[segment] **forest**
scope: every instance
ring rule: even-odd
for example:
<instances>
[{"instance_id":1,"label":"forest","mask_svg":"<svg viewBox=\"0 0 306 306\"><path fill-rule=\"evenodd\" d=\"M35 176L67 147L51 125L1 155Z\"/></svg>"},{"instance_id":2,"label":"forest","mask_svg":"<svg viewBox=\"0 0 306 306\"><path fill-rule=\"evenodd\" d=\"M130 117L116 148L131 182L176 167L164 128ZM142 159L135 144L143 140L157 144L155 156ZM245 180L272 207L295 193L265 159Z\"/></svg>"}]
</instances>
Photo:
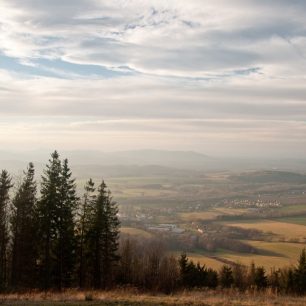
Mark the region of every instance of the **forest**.
<instances>
[{"instance_id":1,"label":"forest","mask_svg":"<svg viewBox=\"0 0 306 306\"><path fill-rule=\"evenodd\" d=\"M225 289L232 288L242 291L252 290L257 291L271 290L278 293L289 294L306 294L306 253L303 249L296 265L274 269L268 271L262 266L257 266L255 262L248 266L237 263L233 264L225 264L218 270L193 261L184 252L179 256L172 255L164 240L152 239L138 239L120 234L119 208L106 184L103 180L97 185L91 178L86 182L82 196L78 194L76 183L67 159L62 160L55 150L44 170L40 183L36 182L34 165L30 162L21 179L13 181L11 175L5 170L1 171L0 182L0 292L23 292L33 289L44 291L51 290L59 291L70 288L89 289L106 289L131 287L150 292L160 292L168 294L184 289L190 290L196 288Z\"/></svg>"}]
</instances>

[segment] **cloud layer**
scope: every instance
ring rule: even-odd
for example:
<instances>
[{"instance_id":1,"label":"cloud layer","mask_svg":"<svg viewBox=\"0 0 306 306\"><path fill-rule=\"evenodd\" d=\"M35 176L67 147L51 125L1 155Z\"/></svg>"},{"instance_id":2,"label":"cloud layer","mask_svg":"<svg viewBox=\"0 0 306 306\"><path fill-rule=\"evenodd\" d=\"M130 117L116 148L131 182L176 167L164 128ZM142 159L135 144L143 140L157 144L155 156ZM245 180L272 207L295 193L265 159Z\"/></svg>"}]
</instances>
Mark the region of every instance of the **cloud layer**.
<instances>
[{"instance_id":1,"label":"cloud layer","mask_svg":"<svg viewBox=\"0 0 306 306\"><path fill-rule=\"evenodd\" d=\"M144 148L175 149L194 149L210 154L227 155L266 155L303 156L306 146L306 5L304 0L283 1L277 0L260 1L250 0L217 1L183 0L154 1L142 0L116 0L112 1L90 0L45 1L31 0L3 0L0 5L0 119L2 144L12 148L25 147L62 148L67 149L89 147L94 149L109 150Z\"/></svg>"}]
</instances>

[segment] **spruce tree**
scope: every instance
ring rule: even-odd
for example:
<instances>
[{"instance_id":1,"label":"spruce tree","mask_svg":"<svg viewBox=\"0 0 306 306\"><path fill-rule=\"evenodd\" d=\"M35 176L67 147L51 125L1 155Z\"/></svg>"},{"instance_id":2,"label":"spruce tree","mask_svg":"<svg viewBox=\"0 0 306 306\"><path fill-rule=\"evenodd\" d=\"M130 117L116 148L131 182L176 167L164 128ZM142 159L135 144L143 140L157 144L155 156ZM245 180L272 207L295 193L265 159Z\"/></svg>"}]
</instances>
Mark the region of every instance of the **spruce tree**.
<instances>
[{"instance_id":1,"label":"spruce tree","mask_svg":"<svg viewBox=\"0 0 306 306\"><path fill-rule=\"evenodd\" d=\"M78 251L78 263L79 283L79 287L82 288L86 285L87 278L88 262L88 256L90 259L90 254L87 253L91 251L88 245L90 225L92 219L91 217L94 209L95 191L94 183L92 179L89 180L84 187L85 191L78 213L77 231Z\"/></svg>"},{"instance_id":2,"label":"spruce tree","mask_svg":"<svg viewBox=\"0 0 306 306\"><path fill-rule=\"evenodd\" d=\"M112 274L115 263L119 260L117 253L118 247L119 229L118 208L116 202L113 201L110 192L103 180L99 187L97 196L94 202L93 210L91 211L89 220L90 226L87 236L89 241L88 242L91 255L91 270L93 278L93 286L96 288L100 288L109 286L112 280Z\"/></svg>"},{"instance_id":3,"label":"spruce tree","mask_svg":"<svg viewBox=\"0 0 306 306\"><path fill-rule=\"evenodd\" d=\"M103 255L103 271L104 275L103 279L104 283L102 284L105 288L113 279L113 270L119 259L118 252L119 242L118 244L119 236L119 228L120 224L118 216L118 208L117 203L113 201L110 190L107 190L106 202L105 209L105 233L103 241L104 242ZM99 189L106 188L106 186L103 181Z\"/></svg>"},{"instance_id":4,"label":"spruce tree","mask_svg":"<svg viewBox=\"0 0 306 306\"><path fill-rule=\"evenodd\" d=\"M11 229L12 233L12 271L11 280L13 288L30 287L35 285L35 276L37 252L36 243L37 234L36 199L36 183L34 179L34 165L30 163L27 170L24 174L23 180L17 191L12 203Z\"/></svg>"},{"instance_id":5,"label":"spruce tree","mask_svg":"<svg viewBox=\"0 0 306 306\"><path fill-rule=\"evenodd\" d=\"M306 251L304 248L301 252L298 263L298 265L295 270L294 273L295 284L296 288L295 287L296 292L301 294L306 292Z\"/></svg>"},{"instance_id":6,"label":"spruce tree","mask_svg":"<svg viewBox=\"0 0 306 306\"><path fill-rule=\"evenodd\" d=\"M5 288L7 280L7 257L8 235L8 213L9 195L9 191L12 186L11 182L11 178L6 170L2 170L0 177L0 290L3 290Z\"/></svg>"},{"instance_id":7,"label":"spruce tree","mask_svg":"<svg viewBox=\"0 0 306 306\"><path fill-rule=\"evenodd\" d=\"M220 284L222 288L230 288L233 284L234 282L232 268L229 266L225 265L221 268L219 278L220 276Z\"/></svg>"},{"instance_id":8,"label":"spruce tree","mask_svg":"<svg viewBox=\"0 0 306 306\"><path fill-rule=\"evenodd\" d=\"M268 280L266 275L264 267L257 267L255 271L255 285L257 289L261 289L266 288L268 284Z\"/></svg>"},{"instance_id":9,"label":"spruce tree","mask_svg":"<svg viewBox=\"0 0 306 306\"><path fill-rule=\"evenodd\" d=\"M39 230L40 244L40 268L42 285L46 290L55 285L57 271L56 266L58 253L57 255L55 251L55 248L58 243L58 236L59 232L58 228L59 208L61 204L61 199L62 195L60 191L62 182L61 177L61 170L62 172L61 162L59 158L59 154L55 151L52 155L42 177L41 190L41 198L38 204Z\"/></svg>"},{"instance_id":10,"label":"spruce tree","mask_svg":"<svg viewBox=\"0 0 306 306\"><path fill-rule=\"evenodd\" d=\"M77 205L77 201L75 181L71 177L72 175L66 158L62 164L59 158L59 154L55 151L52 155L42 177L41 192L41 199L38 207L40 226L41 248L41 268L43 285L45 289L56 287L60 290L64 287L71 287L74 270L75 260L75 249L76 245L75 234L75 222L74 217Z\"/></svg>"},{"instance_id":11,"label":"spruce tree","mask_svg":"<svg viewBox=\"0 0 306 306\"><path fill-rule=\"evenodd\" d=\"M59 189L60 199L56 208L56 226L58 234L55 253L57 258L57 272L56 283L59 289L71 286L73 276L75 261L76 240L75 237L75 222L74 218L77 206L78 199L76 193L75 179L72 179L72 174L68 165L68 161L66 158L62 164Z\"/></svg>"}]
</instances>

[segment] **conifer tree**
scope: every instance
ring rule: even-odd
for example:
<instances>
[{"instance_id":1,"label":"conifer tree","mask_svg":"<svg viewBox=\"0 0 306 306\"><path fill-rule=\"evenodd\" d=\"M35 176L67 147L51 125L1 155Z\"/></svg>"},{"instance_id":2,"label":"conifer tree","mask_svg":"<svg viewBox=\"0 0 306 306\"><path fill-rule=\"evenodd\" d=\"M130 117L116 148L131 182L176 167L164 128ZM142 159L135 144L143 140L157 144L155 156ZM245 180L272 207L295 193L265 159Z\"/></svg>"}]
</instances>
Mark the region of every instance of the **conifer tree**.
<instances>
[{"instance_id":1,"label":"conifer tree","mask_svg":"<svg viewBox=\"0 0 306 306\"><path fill-rule=\"evenodd\" d=\"M119 242L118 244L119 236L119 230L120 222L118 216L118 212L119 212L117 204L113 199L110 190L107 190L106 202L105 209L105 232L103 242L104 242L103 255L103 269L104 277L103 279L104 283L102 284L105 288L113 279L113 270L119 259L118 252ZM103 181L100 186L100 190L107 187Z\"/></svg>"},{"instance_id":2,"label":"conifer tree","mask_svg":"<svg viewBox=\"0 0 306 306\"><path fill-rule=\"evenodd\" d=\"M95 197L95 189L93 180L89 178L89 180L84 187L85 191L78 213L77 229L78 251L78 263L79 283L79 287L82 288L86 285L88 265L88 256L87 252L89 251L88 241L89 235L91 217L93 212L94 206L93 208Z\"/></svg>"},{"instance_id":3,"label":"conifer tree","mask_svg":"<svg viewBox=\"0 0 306 306\"><path fill-rule=\"evenodd\" d=\"M71 286L73 276L75 261L75 254L76 246L74 218L77 206L78 199L76 193L75 179L71 178L72 174L68 165L68 161L66 158L63 162L61 169L60 183L59 190L60 198L57 204L56 211L56 226L58 234L55 253L57 258L57 273L56 282L59 289Z\"/></svg>"},{"instance_id":4,"label":"conifer tree","mask_svg":"<svg viewBox=\"0 0 306 306\"><path fill-rule=\"evenodd\" d=\"M24 174L23 180L17 191L12 203L12 215L11 219L12 241L12 271L11 280L13 288L30 287L35 285L35 276L37 252L36 241L37 236L36 197L36 183L34 179L34 167L33 163L30 163L27 170Z\"/></svg>"},{"instance_id":5,"label":"conifer tree","mask_svg":"<svg viewBox=\"0 0 306 306\"><path fill-rule=\"evenodd\" d=\"M255 271L255 285L257 289L262 289L267 287L268 283L267 276L266 276L264 267L257 267Z\"/></svg>"},{"instance_id":6,"label":"conifer tree","mask_svg":"<svg viewBox=\"0 0 306 306\"><path fill-rule=\"evenodd\" d=\"M220 284L222 288L230 288L232 285L234 281L233 277L233 273L231 267L226 265L225 265L221 268L220 275Z\"/></svg>"},{"instance_id":7,"label":"conifer tree","mask_svg":"<svg viewBox=\"0 0 306 306\"><path fill-rule=\"evenodd\" d=\"M7 257L8 235L8 214L7 209L8 211L9 195L9 191L12 186L11 182L11 178L6 170L2 170L0 177L0 290L3 290L5 288L7 280Z\"/></svg>"},{"instance_id":8,"label":"conifer tree","mask_svg":"<svg viewBox=\"0 0 306 306\"><path fill-rule=\"evenodd\" d=\"M51 156L51 158L42 177L41 192L41 199L38 206L41 242L41 267L43 284L45 289L52 287L56 287L60 290L64 287L71 286L74 271L75 261L75 249L76 245L75 236L75 222L74 217L78 199L76 195L76 190L75 181L71 177L72 175L66 158L62 164L59 158L59 154L55 151Z\"/></svg>"},{"instance_id":9,"label":"conifer tree","mask_svg":"<svg viewBox=\"0 0 306 306\"><path fill-rule=\"evenodd\" d=\"M298 293L305 293L306 291L306 251L304 248L301 252L298 263L298 265L294 272L294 276L295 284L296 288L295 288Z\"/></svg>"},{"instance_id":10,"label":"conifer tree","mask_svg":"<svg viewBox=\"0 0 306 306\"><path fill-rule=\"evenodd\" d=\"M40 265L41 279L44 290L54 286L56 279L56 259L58 254L55 253L55 247L58 242L58 217L62 194L61 193L61 172L62 170L59 155L56 151L50 155L51 157L42 177L41 190L41 198L38 204L39 230L40 244Z\"/></svg>"},{"instance_id":11,"label":"conifer tree","mask_svg":"<svg viewBox=\"0 0 306 306\"><path fill-rule=\"evenodd\" d=\"M91 268L93 279L93 287L98 288L105 287L111 284L113 268L115 264L119 259L117 253L118 247L119 229L118 208L116 202L113 201L110 192L103 180L99 187L97 196L94 202L93 210L91 211L89 220L90 224L90 228L88 232L89 248L91 255Z\"/></svg>"}]
</instances>

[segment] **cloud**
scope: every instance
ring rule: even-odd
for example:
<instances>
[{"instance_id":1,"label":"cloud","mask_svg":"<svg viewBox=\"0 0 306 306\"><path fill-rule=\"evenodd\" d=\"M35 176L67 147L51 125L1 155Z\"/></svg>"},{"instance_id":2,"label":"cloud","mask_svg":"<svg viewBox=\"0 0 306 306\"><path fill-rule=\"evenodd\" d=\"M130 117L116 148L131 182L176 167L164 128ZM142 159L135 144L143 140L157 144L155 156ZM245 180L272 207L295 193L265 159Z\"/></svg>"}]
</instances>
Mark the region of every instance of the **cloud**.
<instances>
[{"instance_id":1,"label":"cloud","mask_svg":"<svg viewBox=\"0 0 306 306\"><path fill-rule=\"evenodd\" d=\"M110 2L95 0L46 1L30 0L3 0L0 5L0 114L1 122L6 122L1 135L7 144L20 143L22 136L30 142L47 145L53 142L75 147L102 141L115 148L112 138L119 139L127 147L129 138L131 145L146 147L152 146L161 147L171 146L179 149L185 146L205 151L208 143L212 146L212 151L227 150L226 144L235 142L237 152L249 142L248 136L258 145L268 142L272 152L278 152L282 144L284 149L295 140L298 149L305 145L303 138L306 109L305 97L306 61L306 1L286 1L222 0L218 1L182 0L157 1L141 0L115 0ZM180 139L180 134L189 137L190 141ZM272 144L274 139L280 146Z\"/></svg>"},{"instance_id":2,"label":"cloud","mask_svg":"<svg viewBox=\"0 0 306 306\"><path fill-rule=\"evenodd\" d=\"M7 0L2 7L3 15L0 20L5 34L0 43L6 55L21 58L52 58L65 60L74 63L106 66L110 69L122 66L144 73L172 76L187 76L191 74L204 77L218 72L252 67L272 59L266 55L266 48L262 48L263 44L271 46L271 41L277 37L298 41L301 37L305 37L306 27L302 9L304 5L299 1L293 1L290 5L286 2L270 1L268 5L252 1L234 1L230 4L226 1L206 1L205 3L197 1L154 1L154 7L150 1L113 1L106 4L100 1L27 1ZM287 52L288 47L287 43L275 46L272 51L279 54L278 60L280 65L293 56Z\"/></svg>"}]
</instances>

